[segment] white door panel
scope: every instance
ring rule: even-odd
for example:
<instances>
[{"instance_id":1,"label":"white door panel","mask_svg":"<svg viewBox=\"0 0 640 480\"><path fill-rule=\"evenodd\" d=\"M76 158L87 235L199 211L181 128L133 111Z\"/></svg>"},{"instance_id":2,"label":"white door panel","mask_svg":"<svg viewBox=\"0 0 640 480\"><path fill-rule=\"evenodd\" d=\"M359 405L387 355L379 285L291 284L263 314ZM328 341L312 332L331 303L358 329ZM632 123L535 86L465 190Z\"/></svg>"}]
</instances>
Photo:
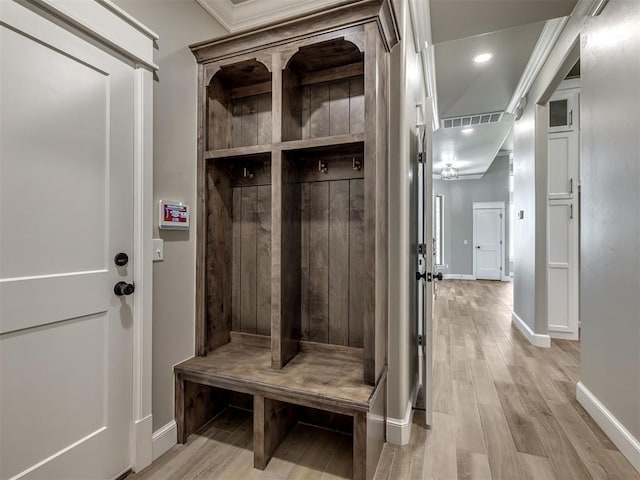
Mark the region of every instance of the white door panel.
<instances>
[{"instance_id":1,"label":"white door panel","mask_svg":"<svg viewBox=\"0 0 640 480\"><path fill-rule=\"evenodd\" d=\"M474 274L477 279L500 280L502 276L502 226L503 220L502 216L503 209L495 208L478 208L473 210L474 214L473 220L474 224Z\"/></svg>"},{"instance_id":2,"label":"white door panel","mask_svg":"<svg viewBox=\"0 0 640 480\"><path fill-rule=\"evenodd\" d=\"M578 256L577 245L578 227L577 220L574 216L574 200L557 200L549 203L548 208L548 319L550 336L554 337L575 340L579 339L578 314Z\"/></svg>"},{"instance_id":3,"label":"white door panel","mask_svg":"<svg viewBox=\"0 0 640 480\"><path fill-rule=\"evenodd\" d=\"M577 190L578 172L579 138L579 131L568 132L549 134L548 157L548 200L573 198L574 194Z\"/></svg>"},{"instance_id":4,"label":"white door panel","mask_svg":"<svg viewBox=\"0 0 640 480\"><path fill-rule=\"evenodd\" d=\"M117 269L112 262L116 252L133 253L133 148L134 68L18 3L3 0L0 11L0 243L0 478L109 479L130 467L130 438L132 422L132 297L120 298L112 293L115 282L132 280L132 266Z\"/></svg>"}]
</instances>

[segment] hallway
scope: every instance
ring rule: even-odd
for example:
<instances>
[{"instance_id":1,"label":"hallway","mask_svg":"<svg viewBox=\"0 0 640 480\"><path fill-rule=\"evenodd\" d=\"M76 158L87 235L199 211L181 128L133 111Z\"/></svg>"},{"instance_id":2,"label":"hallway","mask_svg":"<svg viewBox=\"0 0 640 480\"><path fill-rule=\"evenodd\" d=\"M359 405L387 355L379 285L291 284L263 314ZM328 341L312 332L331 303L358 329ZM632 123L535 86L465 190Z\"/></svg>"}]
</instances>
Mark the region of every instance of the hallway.
<instances>
[{"instance_id":1,"label":"hallway","mask_svg":"<svg viewBox=\"0 0 640 480\"><path fill-rule=\"evenodd\" d=\"M511 324L512 283L481 281L446 281L439 283L434 322L434 414L432 431L423 428L424 415L419 411L415 416L410 445L405 447L386 446L377 473L376 479L523 479L536 480L635 479L640 478L629 463L575 400L576 383L579 377L579 342L553 340L550 350L531 346Z\"/></svg>"},{"instance_id":2,"label":"hallway","mask_svg":"<svg viewBox=\"0 0 640 480\"><path fill-rule=\"evenodd\" d=\"M507 480L526 479L534 480L638 479L638 474L575 400L575 385L578 378L580 349L578 342L554 341L550 350L531 347L511 325L512 284L503 282L465 281L439 282L434 325L434 424L430 431L424 427L424 412L416 411L409 445L402 448L386 444L375 479L503 479ZM191 437L188 445L174 447L146 470L129 478L138 480L185 479L315 479L349 478L351 469L350 436L299 424L281 446L264 473L252 468L251 415L234 409L214 420L201 432Z\"/></svg>"}]
</instances>

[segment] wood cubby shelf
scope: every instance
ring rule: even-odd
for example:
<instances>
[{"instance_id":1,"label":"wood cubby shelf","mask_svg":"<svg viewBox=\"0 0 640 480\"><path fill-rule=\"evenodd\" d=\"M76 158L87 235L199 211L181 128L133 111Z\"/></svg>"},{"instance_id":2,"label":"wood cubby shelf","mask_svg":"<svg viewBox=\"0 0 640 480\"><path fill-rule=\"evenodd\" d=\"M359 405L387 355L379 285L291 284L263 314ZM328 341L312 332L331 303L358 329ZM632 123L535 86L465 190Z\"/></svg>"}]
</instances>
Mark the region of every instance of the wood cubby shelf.
<instances>
[{"instance_id":1,"label":"wood cubby shelf","mask_svg":"<svg viewBox=\"0 0 640 480\"><path fill-rule=\"evenodd\" d=\"M298 420L351 431L354 448L353 478L372 479L385 437L387 332L387 211L389 50L398 40L394 11L389 0L362 0L284 22L194 45L191 49L199 62L196 301L196 356L176 366L176 417L179 443L186 442L190 434L226 408L240 404L254 413L254 467L264 469L274 451Z\"/></svg>"}]
</instances>

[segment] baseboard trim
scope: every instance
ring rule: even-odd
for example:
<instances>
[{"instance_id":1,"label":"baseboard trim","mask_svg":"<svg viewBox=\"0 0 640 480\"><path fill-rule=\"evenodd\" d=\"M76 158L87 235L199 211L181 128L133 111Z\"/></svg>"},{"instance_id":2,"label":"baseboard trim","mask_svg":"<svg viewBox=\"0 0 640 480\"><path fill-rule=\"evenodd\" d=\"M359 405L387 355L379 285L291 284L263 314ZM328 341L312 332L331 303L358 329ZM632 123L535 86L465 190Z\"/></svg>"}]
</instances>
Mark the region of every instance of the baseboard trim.
<instances>
[{"instance_id":1,"label":"baseboard trim","mask_svg":"<svg viewBox=\"0 0 640 480\"><path fill-rule=\"evenodd\" d=\"M619 421L598 399L595 395L586 388L582 382L577 382L576 394L577 400L614 443L623 455L627 458L634 468L640 472L640 441L633 436Z\"/></svg>"},{"instance_id":2,"label":"baseboard trim","mask_svg":"<svg viewBox=\"0 0 640 480\"><path fill-rule=\"evenodd\" d=\"M571 333L555 331L549 329L549 334L550 338L554 338L564 340L576 341L579 340L579 336L578 332L574 333Z\"/></svg>"},{"instance_id":3,"label":"baseboard trim","mask_svg":"<svg viewBox=\"0 0 640 480\"><path fill-rule=\"evenodd\" d=\"M413 407L415 404L418 393L419 383L419 379L417 375L414 380L412 391L407 406L404 417L400 419L391 417L387 417L387 442L396 445L403 446L409 443L414 412Z\"/></svg>"},{"instance_id":4,"label":"baseboard trim","mask_svg":"<svg viewBox=\"0 0 640 480\"><path fill-rule=\"evenodd\" d=\"M152 433L153 418L151 413L144 418L135 422L133 431L134 439L134 451L132 456L133 466L133 471L138 472L145 468L152 463L153 457L152 452L153 448Z\"/></svg>"},{"instance_id":5,"label":"baseboard trim","mask_svg":"<svg viewBox=\"0 0 640 480\"><path fill-rule=\"evenodd\" d=\"M474 275L464 274L443 274L443 279L448 280L476 280L476 278Z\"/></svg>"},{"instance_id":6,"label":"baseboard trim","mask_svg":"<svg viewBox=\"0 0 640 480\"><path fill-rule=\"evenodd\" d=\"M501 281L506 282L513 282L513 278L509 276L503 276L501 280Z\"/></svg>"},{"instance_id":7,"label":"baseboard trim","mask_svg":"<svg viewBox=\"0 0 640 480\"><path fill-rule=\"evenodd\" d=\"M549 348L551 345L551 339L549 335L535 334L531 329L515 312L512 312L512 323L516 325L516 326L532 345L539 347L545 348Z\"/></svg>"},{"instance_id":8,"label":"baseboard trim","mask_svg":"<svg viewBox=\"0 0 640 480\"><path fill-rule=\"evenodd\" d=\"M177 426L175 420L172 420L152 434L152 440L153 438L152 457L154 461L175 445L177 444Z\"/></svg>"}]
</instances>

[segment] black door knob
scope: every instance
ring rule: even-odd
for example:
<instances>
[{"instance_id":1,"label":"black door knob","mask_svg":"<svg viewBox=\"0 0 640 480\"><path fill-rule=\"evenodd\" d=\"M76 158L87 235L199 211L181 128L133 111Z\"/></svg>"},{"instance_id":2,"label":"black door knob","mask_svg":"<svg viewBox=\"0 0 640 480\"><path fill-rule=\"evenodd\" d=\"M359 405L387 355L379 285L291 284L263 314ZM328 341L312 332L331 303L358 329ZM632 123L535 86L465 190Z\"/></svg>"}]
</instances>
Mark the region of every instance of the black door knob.
<instances>
[{"instance_id":1,"label":"black door knob","mask_svg":"<svg viewBox=\"0 0 640 480\"><path fill-rule=\"evenodd\" d=\"M114 291L115 295L120 296L127 296L133 294L135 290L135 288L134 284L130 284L122 281L117 283L114 287Z\"/></svg>"},{"instance_id":2,"label":"black door knob","mask_svg":"<svg viewBox=\"0 0 640 480\"><path fill-rule=\"evenodd\" d=\"M416 280L418 280L418 281L422 279L425 280L427 280L427 274L425 271L424 273L416 272Z\"/></svg>"},{"instance_id":3,"label":"black door knob","mask_svg":"<svg viewBox=\"0 0 640 480\"><path fill-rule=\"evenodd\" d=\"M443 274L442 272L438 272L438 273L433 275L433 278L438 280L441 281L443 280Z\"/></svg>"},{"instance_id":4,"label":"black door knob","mask_svg":"<svg viewBox=\"0 0 640 480\"><path fill-rule=\"evenodd\" d=\"M481 247L479 245L475 248L480 249Z\"/></svg>"},{"instance_id":5,"label":"black door knob","mask_svg":"<svg viewBox=\"0 0 640 480\"><path fill-rule=\"evenodd\" d=\"M120 267L127 265L128 261L128 255L125 253L121 252L117 254L116 254L114 258L114 264Z\"/></svg>"}]
</instances>

